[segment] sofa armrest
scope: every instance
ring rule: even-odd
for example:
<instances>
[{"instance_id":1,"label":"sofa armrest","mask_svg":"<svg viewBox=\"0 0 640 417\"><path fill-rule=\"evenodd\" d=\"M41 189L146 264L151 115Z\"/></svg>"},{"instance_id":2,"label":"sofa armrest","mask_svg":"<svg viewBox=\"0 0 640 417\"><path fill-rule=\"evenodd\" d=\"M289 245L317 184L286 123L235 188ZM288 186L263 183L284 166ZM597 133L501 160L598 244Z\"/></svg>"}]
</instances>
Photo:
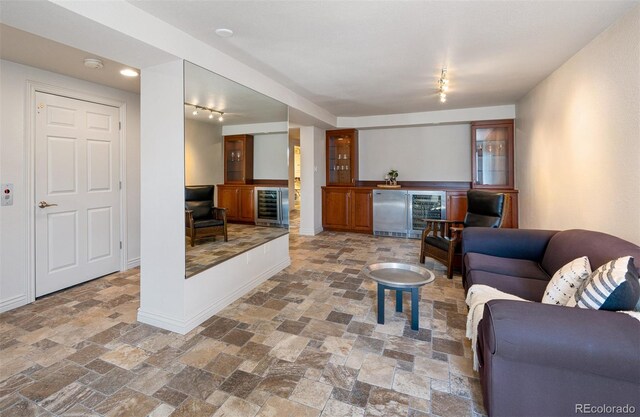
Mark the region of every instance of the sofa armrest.
<instances>
[{"instance_id":1,"label":"sofa armrest","mask_svg":"<svg viewBox=\"0 0 640 417\"><path fill-rule=\"evenodd\" d=\"M494 300L487 303L478 330L482 335L487 352L509 361L530 363L547 367L603 376L640 385L640 321L626 314L615 312L594 310L509 300Z\"/></svg>"},{"instance_id":2,"label":"sofa armrest","mask_svg":"<svg viewBox=\"0 0 640 417\"><path fill-rule=\"evenodd\" d=\"M486 228L482 227L466 227L462 233L462 250L463 260L466 253L471 252L507 258L524 259L537 262L541 262L550 239L558 231L515 229Z\"/></svg>"}]
</instances>

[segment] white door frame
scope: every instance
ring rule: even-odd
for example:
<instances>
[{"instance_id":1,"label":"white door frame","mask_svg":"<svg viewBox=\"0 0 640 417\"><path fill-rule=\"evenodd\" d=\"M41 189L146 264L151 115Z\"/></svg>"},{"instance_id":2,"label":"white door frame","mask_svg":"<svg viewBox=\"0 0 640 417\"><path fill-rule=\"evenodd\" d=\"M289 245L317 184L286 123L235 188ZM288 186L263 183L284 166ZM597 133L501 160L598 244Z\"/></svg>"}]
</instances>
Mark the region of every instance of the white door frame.
<instances>
[{"instance_id":1,"label":"white door frame","mask_svg":"<svg viewBox=\"0 0 640 417\"><path fill-rule=\"evenodd\" d=\"M122 245L120 252L120 271L127 270L127 251L128 243L126 227L127 223L126 198L126 102L66 88L28 80L26 85L25 116L25 154L26 158L25 169L26 191L25 196L28 212L26 234L26 243L27 263L26 267L27 287L27 303L35 302L35 264L36 260L35 251L35 158L36 92L46 93L118 108L119 112L120 127L119 131L120 151L119 157L120 161L120 181L122 185L120 191L120 234Z\"/></svg>"}]
</instances>

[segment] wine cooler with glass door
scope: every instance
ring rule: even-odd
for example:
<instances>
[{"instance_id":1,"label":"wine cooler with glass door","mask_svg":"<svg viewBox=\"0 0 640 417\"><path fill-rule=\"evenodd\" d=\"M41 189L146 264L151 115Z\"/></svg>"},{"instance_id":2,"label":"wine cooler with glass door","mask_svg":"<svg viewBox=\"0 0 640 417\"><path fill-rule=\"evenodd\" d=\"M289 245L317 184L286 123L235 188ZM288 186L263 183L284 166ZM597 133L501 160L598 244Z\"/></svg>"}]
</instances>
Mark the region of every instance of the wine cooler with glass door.
<instances>
[{"instance_id":1,"label":"wine cooler with glass door","mask_svg":"<svg viewBox=\"0 0 640 417\"><path fill-rule=\"evenodd\" d=\"M288 227L289 221L289 213L288 188L280 187L255 187L255 221L256 225L263 226Z\"/></svg>"}]
</instances>

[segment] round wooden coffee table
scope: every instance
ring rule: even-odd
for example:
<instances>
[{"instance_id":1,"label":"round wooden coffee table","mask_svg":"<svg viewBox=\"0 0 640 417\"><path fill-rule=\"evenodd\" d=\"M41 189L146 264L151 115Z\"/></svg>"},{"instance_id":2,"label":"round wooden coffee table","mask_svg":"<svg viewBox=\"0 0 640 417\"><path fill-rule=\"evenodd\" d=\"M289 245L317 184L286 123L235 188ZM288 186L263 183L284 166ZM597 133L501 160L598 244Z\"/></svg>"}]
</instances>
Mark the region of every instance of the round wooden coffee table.
<instances>
[{"instance_id":1,"label":"round wooden coffee table","mask_svg":"<svg viewBox=\"0 0 640 417\"><path fill-rule=\"evenodd\" d=\"M396 290L396 312L403 312L402 299L402 295L405 291L411 293L411 330L418 330L419 326L419 304L418 300L419 288L424 285L433 282L435 278L433 273L426 268L415 264L395 263L379 263L368 265L363 269L363 273L370 278L377 282L377 291L378 307L377 320L379 324L384 324L384 289Z\"/></svg>"}]
</instances>

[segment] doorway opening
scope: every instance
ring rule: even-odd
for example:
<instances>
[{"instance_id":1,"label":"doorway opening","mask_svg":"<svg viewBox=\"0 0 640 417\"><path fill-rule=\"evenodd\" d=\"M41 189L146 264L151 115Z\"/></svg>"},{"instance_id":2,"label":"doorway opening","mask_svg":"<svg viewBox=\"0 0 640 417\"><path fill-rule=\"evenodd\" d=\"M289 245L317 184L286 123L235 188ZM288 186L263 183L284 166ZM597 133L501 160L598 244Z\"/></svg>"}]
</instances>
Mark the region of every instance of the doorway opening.
<instances>
[{"instance_id":1,"label":"doorway opening","mask_svg":"<svg viewBox=\"0 0 640 417\"><path fill-rule=\"evenodd\" d=\"M289 185L290 205L290 228L293 230L299 230L300 220L301 196L301 160L300 137L300 128L293 128L289 130Z\"/></svg>"}]
</instances>

